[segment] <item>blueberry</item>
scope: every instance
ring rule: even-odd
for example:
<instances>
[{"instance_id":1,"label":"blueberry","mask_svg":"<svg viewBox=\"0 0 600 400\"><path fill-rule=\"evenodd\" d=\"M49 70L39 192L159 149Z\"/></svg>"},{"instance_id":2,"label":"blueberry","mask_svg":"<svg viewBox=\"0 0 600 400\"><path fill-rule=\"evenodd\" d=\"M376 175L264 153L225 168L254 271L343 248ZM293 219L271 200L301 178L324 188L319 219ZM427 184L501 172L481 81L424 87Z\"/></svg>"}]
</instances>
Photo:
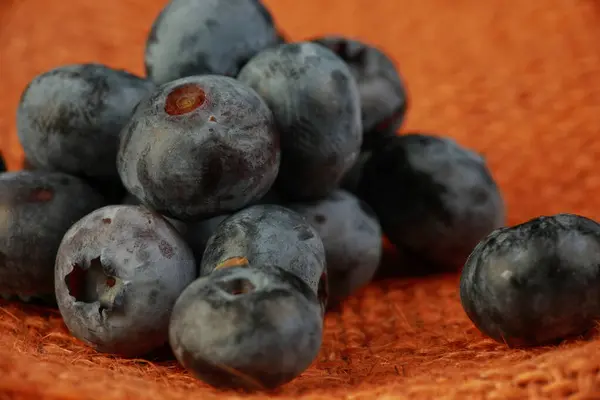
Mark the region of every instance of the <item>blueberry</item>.
<instances>
[{"instance_id":1,"label":"blueberry","mask_svg":"<svg viewBox=\"0 0 600 400\"><path fill-rule=\"evenodd\" d=\"M166 220L181 234L184 235L187 233L188 228L187 224L181 221L175 219L162 216ZM136 197L129 193L127 193L118 204L127 205L139 205L144 206Z\"/></svg>"},{"instance_id":2,"label":"blueberry","mask_svg":"<svg viewBox=\"0 0 600 400\"><path fill-rule=\"evenodd\" d=\"M359 153L362 141L362 128L360 112L360 99L357 85L344 61L326 48L317 44L304 42L285 44L265 50L250 60L241 71L238 78L252 87L264 98L273 112L281 137L282 160L277 185L281 191L298 200L309 200L326 196L338 187L343 175L354 163Z\"/></svg>"},{"instance_id":3,"label":"blueberry","mask_svg":"<svg viewBox=\"0 0 600 400\"><path fill-rule=\"evenodd\" d=\"M204 220L186 224L185 239L194 252L195 258L199 265L201 260L202 260L203 254L209 239L215 232L220 223L227 218L230 214L225 215L220 215ZM279 193L271 188L267 194L260 199L252 203L252 205L277 204L282 204L282 199Z\"/></svg>"},{"instance_id":4,"label":"blueberry","mask_svg":"<svg viewBox=\"0 0 600 400\"><path fill-rule=\"evenodd\" d=\"M211 274L215 269L239 265L247 265L253 268L267 268L278 267L297 276L308 285L326 306L328 293L325 251L323 243L316 230L299 214L285 207L277 205L266 204L252 206L236 213L221 222L207 244L203 256L200 269L200 276Z\"/></svg>"},{"instance_id":5,"label":"blueberry","mask_svg":"<svg viewBox=\"0 0 600 400\"><path fill-rule=\"evenodd\" d=\"M0 173L5 172L7 170L4 159L2 155L2 153L0 153Z\"/></svg>"},{"instance_id":6,"label":"blueberry","mask_svg":"<svg viewBox=\"0 0 600 400\"><path fill-rule=\"evenodd\" d=\"M283 39L275 28L273 18L260 0L171 0L161 12L153 24L146 45L145 62L147 74L152 80L160 84L189 76L211 74L235 77L243 65L258 52L270 46L277 45Z\"/></svg>"},{"instance_id":7,"label":"blueberry","mask_svg":"<svg viewBox=\"0 0 600 400\"><path fill-rule=\"evenodd\" d=\"M353 194L357 194L359 186L362 176L364 167L371 156L371 151L362 151L352 167L347 171L342 180L340 187L348 191Z\"/></svg>"},{"instance_id":8,"label":"blueberry","mask_svg":"<svg viewBox=\"0 0 600 400\"><path fill-rule=\"evenodd\" d=\"M188 223L186 229L185 239L194 254L197 264L200 265L208 241L215 232L220 223L228 217L228 215L223 215L196 222Z\"/></svg>"},{"instance_id":9,"label":"blueberry","mask_svg":"<svg viewBox=\"0 0 600 400\"><path fill-rule=\"evenodd\" d=\"M505 216L504 205L498 188L486 166L485 160L479 155L460 146L452 139L421 134L409 134L388 138L382 146L375 149L364 167L358 193L374 210L382 225L383 231L400 252L407 252L443 270L460 268L476 244L493 230L503 225Z\"/></svg>"},{"instance_id":10,"label":"blueberry","mask_svg":"<svg viewBox=\"0 0 600 400\"><path fill-rule=\"evenodd\" d=\"M271 111L255 91L232 78L208 75L181 79L161 86L150 96L141 102L130 122L123 130L117 162L120 175L126 188L144 204L164 215L184 221L196 221L235 211L242 208L265 195L277 177L280 157L278 138Z\"/></svg>"},{"instance_id":11,"label":"blueberry","mask_svg":"<svg viewBox=\"0 0 600 400\"><path fill-rule=\"evenodd\" d=\"M73 223L94 210L104 205L102 197L80 179L63 173L42 171L18 171L0 173L0 293L19 296L54 297L54 283L53 279L54 263L61 239Z\"/></svg>"},{"instance_id":12,"label":"blueberry","mask_svg":"<svg viewBox=\"0 0 600 400\"><path fill-rule=\"evenodd\" d=\"M363 142L363 149L371 149L374 143L383 137L394 135L403 122L408 106L407 92L403 81L394 63L384 52L373 45L356 40L339 36L325 36L313 39L314 42L325 46L333 51L348 64L353 75L357 82L360 94L363 130L364 135Z\"/></svg>"},{"instance_id":13,"label":"blueberry","mask_svg":"<svg viewBox=\"0 0 600 400\"><path fill-rule=\"evenodd\" d=\"M318 354L322 340L323 321L319 302L312 290L299 278L278 268L264 268L258 269L235 267L217 271L192 283L178 299L172 315L169 332L171 346L178 360L198 378L215 387L251 390L275 388L292 380L308 368Z\"/></svg>"},{"instance_id":14,"label":"blueberry","mask_svg":"<svg viewBox=\"0 0 600 400\"><path fill-rule=\"evenodd\" d=\"M31 81L23 93L18 107L17 120L18 135L27 159L35 168L61 171L81 177L97 179L101 181L110 180L118 183L118 176L115 163L120 130L129 119L134 108L141 98L149 93L153 87L152 83L121 70L115 70L99 64L80 64L63 66L49 71L38 76Z\"/></svg>"},{"instance_id":15,"label":"blueberry","mask_svg":"<svg viewBox=\"0 0 600 400\"><path fill-rule=\"evenodd\" d=\"M92 212L73 225L66 234L60 245L55 265L55 283L57 302L65 323L72 334L102 352L113 353L130 357L141 356L166 343L168 339L168 325L172 309L178 296L197 276L192 252L174 228L160 216L141 206L111 205Z\"/></svg>"},{"instance_id":16,"label":"blueberry","mask_svg":"<svg viewBox=\"0 0 600 400\"><path fill-rule=\"evenodd\" d=\"M553 216L542 216L516 226L495 230L477 245L465 265L460 279L460 295L463 306L468 316L483 333L510 346L530 346L550 344L571 336L583 334L587 329L592 328L600 317L600 224L587 218L571 214L561 214Z\"/></svg>"},{"instance_id":17,"label":"blueberry","mask_svg":"<svg viewBox=\"0 0 600 400\"><path fill-rule=\"evenodd\" d=\"M376 216L369 206L348 192L338 189L326 198L315 202L295 203L287 204L288 207L306 218L315 228L322 240L325 248L329 287L329 298L328 305L333 306L352 294L371 281L379 265L382 253L382 231Z\"/></svg>"}]
</instances>

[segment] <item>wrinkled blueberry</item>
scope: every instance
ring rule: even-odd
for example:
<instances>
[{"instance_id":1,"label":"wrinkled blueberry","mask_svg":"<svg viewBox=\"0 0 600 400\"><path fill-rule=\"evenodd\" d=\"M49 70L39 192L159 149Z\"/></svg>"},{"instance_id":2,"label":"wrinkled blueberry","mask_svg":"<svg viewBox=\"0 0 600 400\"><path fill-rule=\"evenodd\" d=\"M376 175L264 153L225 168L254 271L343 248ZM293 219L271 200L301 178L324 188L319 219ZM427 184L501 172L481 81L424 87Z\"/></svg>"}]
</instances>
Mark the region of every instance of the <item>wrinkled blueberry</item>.
<instances>
[{"instance_id":1,"label":"wrinkled blueberry","mask_svg":"<svg viewBox=\"0 0 600 400\"><path fill-rule=\"evenodd\" d=\"M265 48L276 45L281 42L282 38L276 29L271 15L260 0L171 0L161 12L153 24L146 45L145 62L147 74L153 81L161 84L188 76L212 74L235 77L243 65L254 55Z\"/></svg>"},{"instance_id":2,"label":"wrinkled blueberry","mask_svg":"<svg viewBox=\"0 0 600 400\"><path fill-rule=\"evenodd\" d=\"M28 161L36 168L61 171L82 177L118 181L116 162L119 132L129 119L134 108L141 98L149 93L155 85L150 82L121 70L115 70L99 64L64 65L35 77L23 92L18 109L17 118L18 135Z\"/></svg>"},{"instance_id":3,"label":"wrinkled blueberry","mask_svg":"<svg viewBox=\"0 0 600 400\"><path fill-rule=\"evenodd\" d=\"M401 125L404 119L408 104L407 93L402 79L393 61L381 50L372 45L356 40L339 36L327 36L313 39L314 42L325 46L332 50L348 64L351 72L357 82L360 95L363 130L363 149L370 149L376 141L383 137L394 135Z\"/></svg>"},{"instance_id":4,"label":"wrinkled blueberry","mask_svg":"<svg viewBox=\"0 0 600 400\"><path fill-rule=\"evenodd\" d=\"M379 219L384 232L400 252L407 252L443 270L460 268L476 244L490 232L504 224L504 204L498 188L486 166L485 160L478 154L460 146L453 139L420 134L410 134L390 137L374 151L364 167L358 193L360 198L364 200L373 208Z\"/></svg>"},{"instance_id":5,"label":"wrinkled blueberry","mask_svg":"<svg viewBox=\"0 0 600 400\"><path fill-rule=\"evenodd\" d=\"M158 215L141 206L114 205L104 207L89 214L77 222L66 234L60 246L56 260L55 273L56 295L59 309L70 332L99 351L133 357L143 355L164 344L168 339L168 325L171 312L177 298L181 293L197 276L195 264L191 250L173 227Z\"/></svg>"},{"instance_id":6,"label":"wrinkled blueberry","mask_svg":"<svg viewBox=\"0 0 600 400\"><path fill-rule=\"evenodd\" d=\"M301 215L287 208L277 205L266 204L252 206L236 213L221 222L207 244L203 256L200 269L200 276L208 275L216 269L238 265L256 268L265 268L278 267L295 275L308 284L321 301L326 306L328 293L325 250L322 241L317 232Z\"/></svg>"},{"instance_id":7,"label":"wrinkled blueberry","mask_svg":"<svg viewBox=\"0 0 600 400\"><path fill-rule=\"evenodd\" d=\"M276 179L280 157L278 138L271 111L255 91L232 78L207 75L180 79L161 86L150 96L141 102L128 125L123 130L117 162L120 175L127 190L145 204L163 215L185 221L201 220L238 210L265 195Z\"/></svg>"},{"instance_id":8,"label":"wrinkled blueberry","mask_svg":"<svg viewBox=\"0 0 600 400\"><path fill-rule=\"evenodd\" d=\"M178 299L172 315L169 332L170 344L178 360L198 378L213 386L248 390L271 389L291 381L309 367L318 354L322 340L323 323L319 301L309 287L296 276L278 268L266 268L258 269L234 267L215 271L191 284Z\"/></svg>"},{"instance_id":9,"label":"wrinkled blueberry","mask_svg":"<svg viewBox=\"0 0 600 400\"><path fill-rule=\"evenodd\" d=\"M164 218L174 227L180 234L185 235L187 232L188 227L186 223L175 219L162 216ZM126 205L138 205L143 206L143 204L134 196L127 192L119 204Z\"/></svg>"},{"instance_id":10,"label":"wrinkled blueberry","mask_svg":"<svg viewBox=\"0 0 600 400\"><path fill-rule=\"evenodd\" d=\"M33 296L42 297L54 294L54 263L61 239L70 227L79 219L104 205L102 197L80 179L63 173L40 171L17 171L0 173L0 293L25 297Z\"/></svg>"},{"instance_id":11,"label":"wrinkled blueberry","mask_svg":"<svg viewBox=\"0 0 600 400\"><path fill-rule=\"evenodd\" d=\"M337 190L324 199L313 202L287 204L288 207L306 218L315 228L322 240L325 248L329 287L329 298L328 305L333 306L352 294L371 281L380 263L382 252L382 231L376 216L369 206L348 192L341 190Z\"/></svg>"},{"instance_id":12,"label":"wrinkled blueberry","mask_svg":"<svg viewBox=\"0 0 600 400\"><path fill-rule=\"evenodd\" d=\"M337 188L344 174L354 163L359 153L362 141L362 128L358 87L347 66L342 59L326 48L317 44L305 42L285 44L263 51L249 61L241 71L238 79L250 85L263 97L273 111L281 137L282 160L277 185L285 193L299 201L324 197Z\"/></svg>"},{"instance_id":13,"label":"wrinkled blueberry","mask_svg":"<svg viewBox=\"0 0 600 400\"><path fill-rule=\"evenodd\" d=\"M467 261L462 273L460 283L460 297L466 313L479 330L496 340L512 346L529 346L550 344L571 336L583 334L587 329L592 328L600 317L600 224L587 218L571 214L560 214L553 216L536 218L520 225L496 230L479 243Z\"/></svg>"}]
</instances>

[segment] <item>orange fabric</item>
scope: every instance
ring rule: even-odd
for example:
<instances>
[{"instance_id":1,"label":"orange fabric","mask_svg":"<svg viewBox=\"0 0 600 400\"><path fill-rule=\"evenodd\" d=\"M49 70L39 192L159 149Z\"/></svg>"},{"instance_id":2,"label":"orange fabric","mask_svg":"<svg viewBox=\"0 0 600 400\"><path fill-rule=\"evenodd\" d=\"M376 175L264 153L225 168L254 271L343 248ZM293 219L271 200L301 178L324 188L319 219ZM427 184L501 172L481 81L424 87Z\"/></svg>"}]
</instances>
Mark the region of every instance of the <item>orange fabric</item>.
<instances>
[{"instance_id":1,"label":"orange fabric","mask_svg":"<svg viewBox=\"0 0 600 400\"><path fill-rule=\"evenodd\" d=\"M421 130L450 135L485 154L506 199L511 224L542 214L573 212L600 219L597 197L600 193L600 92L600 4L595 0L529 0L525 1L433 0L270 0L266 2L285 33L295 40L329 32L356 36L381 46L397 60L407 83L411 102L404 130ZM458 299L456 275L416 279L398 279L376 283L345 303L340 312L327 316L324 344L318 360L304 375L278 391L278 398L328 399L481 398L499 399L548 398L600 399L600 340L572 341L559 346L527 350L511 350L480 335L465 316ZM95 61L143 73L143 44L150 25L165 0L80 0L74 1L4 0L0 2L0 73L3 96L0 100L0 145L12 169L19 167L22 155L15 133L15 112L21 91L33 76L63 63ZM166 356L155 362L144 360L124 360L97 354L69 336L56 311L0 302L0 399L228 399L241 398L235 394L218 392L193 379ZM412 265L392 265L399 269L410 269ZM264 394L248 398L265 399Z\"/></svg>"}]
</instances>

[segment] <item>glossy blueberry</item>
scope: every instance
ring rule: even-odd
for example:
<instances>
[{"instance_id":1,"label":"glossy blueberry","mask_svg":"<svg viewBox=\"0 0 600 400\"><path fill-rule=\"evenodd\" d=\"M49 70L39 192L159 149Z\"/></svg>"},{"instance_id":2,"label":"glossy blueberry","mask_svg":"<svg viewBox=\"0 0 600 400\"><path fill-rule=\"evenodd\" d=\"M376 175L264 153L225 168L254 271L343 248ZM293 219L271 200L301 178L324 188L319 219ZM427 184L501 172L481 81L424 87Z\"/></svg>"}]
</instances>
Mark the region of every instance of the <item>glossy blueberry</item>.
<instances>
[{"instance_id":1,"label":"glossy blueberry","mask_svg":"<svg viewBox=\"0 0 600 400\"><path fill-rule=\"evenodd\" d=\"M357 83L360 95L362 120L364 136L363 141L363 149L371 149L374 143L383 137L394 135L403 122L407 109L408 103L407 92L403 81L394 63L384 52L373 45L356 40L340 36L326 36L313 39L314 42L325 46L333 51L347 63Z\"/></svg>"},{"instance_id":2,"label":"glossy blueberry","mask_svg":"<svg viewBox=\"0 0 600 400\"><path fill-rule=\"evenodd\" d=\"M308 368L318 354L322 340L323 323L319 301L311 289L296 276L278 268L266 268L258 269L234 267L216 271L192 283L177 300L170 323L170 344L179 362L198 378L215 387L251 390L272 389L292 380Z\"/></svg>"},{"instance_id":3,"label":"glossy blueberry","mask_svg":"<svg viewBox=\"0 0 600 400\"><path fill-rule=\"evenodd\" d=\"M600 224L587 218L571 214L561 214L553 216L535 218L523 224L494 231L478 244L467 261L460 280L460 297L467 315L482 332L496 340L512 346L529 346L550 344L571 336L583 334L588 329L596 325L600 315Z\"/></svg>"},{"instance_id":4,"label":"glossy blueberry","mask_svg":"<svg viewBox=\"0 0 600 400\"><path fill-rule=\"evenodd\" d=\"M200 271L201 276L207 275L220 268L237 265L247 266L260 269L277 267L295 275L307 284L326 306L328 291L326 261L323 243L316 230L299 214L285 207L269 204L252 206L236 213L221 222L207 244L202 259Z\"/></svg>"},{"instance_id":5,"label":"glossy blueberry","mask_svg":"<svg viewBox=\"0 0 600 400\"><path fill-rule=\"evenodd\" d=\"M360 112L360 99L357 85L348 67L343 60L326 48L317 44L305 42L285 44L263 51L249 61L241 71L238 79L253 87L265 100L273 112L281 137L282 160L277 185L280 190L299 201L324 197L337 188L344 174L354 163L359 153L362 141L362 128Z\"/></svg>"},{"instance_id":6,"label":"glossy blueberry","mask_svg":"<svg viewBox=\"0 0 600 400\"><path fill-rule=\"evenodd\" d=\"M117 162L119 173L126 188L145 205L166 216L185 221L195 221L233 212L263 197L276 179L280 157L279 144L272 113L256 92L233 78L207 75L180 79L161 86L150 96L141 102L128 125L123 130Z\"/></svg>"},{"instance_id":7,"label":"glossy blueberry","mask_svg":"<svg viewBox=\"0 0 600 400\"><path fill-rule=\"evenodd\" d=\"M379 265L382 253L382 232L377 218L369 206L348 192L341 190L337 190L326 198L319 201L287 204L288 207L306 218L315 228L322 240L325 248L329 287L329 296L328 305L333 306L352 294L371 281Z\"/></svg>"},{"instance_id":8,"label":"glossy blueberry","mask_svg":"<svg viewBox=\"0 0 600 400\"><path fill-rule=\"evenodd\" d=\"M173 227L160 216L141 206L113 205L96 210L75 223L62 240L56 260L55 273L55 283L57 302L65 323L73 335L102 352L132 357L143 355L167 342L169 318L177 297L197 276L195 264L191 250Z\"/></svg>"},{"instance_id":9,"label":"glossy blueberry","mask_svg":"<svg viewBox=\"0 0 600 400\"><path fill-rule=\"evenodd\" d=\"M23 92L17 112L17 131L27 159L35 168L61 171L82 177L114 182L118 182L116 159L120 130L130 118L132 111L141 98L149 93L155 85L150 82L121 70L115 70L99 64L77 64L58 67L34 78Z\"/></svg>"},{"instance_id":10,"label":"glossy blueberry","mask_svg":"<svg viewBox=\"0 0 600 400\"><path fill-rule=\"evenodd\" d=\"M283 40L274 26L274 20L260 0L170 0L153 23L146 45L145 60L147 75L154 81L160 84L189 76L211 74L235 77L243 65L257 53L265 48L279 44Z\"/></svg>"},{"instance_id":11,"label":"glossy blueberry","mask_svg":"<svg viewBox=\"0 0 600 400\"><path fill-rule=\"evenodd\" d=\"M76 221L94 210L104 206L103 198L80 179L63 173L40 171L19 171L0 173L0 293L28 297L33 296L42 297L54 294L54 264L59 245L63 236Z\"/></svg>"},{"instance_id":12,"label":"glossy blueberry","mask_svg":"<svg viewBox=\"0 0 600 400\"><path fill-rule=\"evenodd\" d=\"M497 186L482 157L478 154L462 147L452 139L421 134L408 134L389 138L379 148L375 149L364 168L358 192L359 196L373 208L382 225L383 231L400 252L406 252L442 269L457 269L461 267L472 250L483 237L504 224L505 218L504 204Z\"/></svg>"}]
</instances>

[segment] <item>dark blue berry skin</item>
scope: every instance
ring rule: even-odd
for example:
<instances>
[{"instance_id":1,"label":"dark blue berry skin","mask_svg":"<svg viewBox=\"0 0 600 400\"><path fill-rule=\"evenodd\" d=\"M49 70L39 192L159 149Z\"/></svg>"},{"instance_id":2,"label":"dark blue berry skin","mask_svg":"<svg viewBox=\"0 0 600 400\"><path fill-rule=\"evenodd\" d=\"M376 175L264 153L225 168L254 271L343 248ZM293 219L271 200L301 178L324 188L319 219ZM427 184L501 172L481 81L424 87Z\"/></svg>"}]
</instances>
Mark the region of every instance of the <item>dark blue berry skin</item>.
<instances>
[{"instance_id":1,"label":"dark blue berry skin","mask_svg":"<svg viewBox=\"0 0 600 400\"><path fill-rule=\"evenodd\" d=\"M287 208L277 205L267 204L252 206L236 213L221 222L207 244L201 261L200 275L205 276L224 265L245 265L257 269L278 267L297 276L308 285L326 306L328 292L325 250L322 241L317 232L301 215Z\"/></svg>"},{"instance_id":2,"label":"dark blue berry skin","mask_svg":"<svg viewBox=\"0 0 600 400\"><path fill-rule=\"evenodd\" d=\"M215 232L220 223L228 217L228 215L222 215L198 222L188 223L186 228L186 232L184 237L194 254L197 264L200 265L207 244L210 238Z\"/></svg>"},{"instance_id":3,"label":"dark blue berry skin","mask_svg":"<svg viewBox=\"0 0 600 400\"><path fill-rule=\"evenodd\" d=\"M337 190L326 198L319 201L287 204L286 206L304 216L314 227L323 241L326 257L329 287L329 295L328 306L334 306L370 282L379 266L382 254L382 231L376 216L369 206L348 192L341 190Z\"/></svg>"},{"instance_id":4,"label":"dark blue berry skin","mask_svg":"<svg viewBox=\"0 0 600 400\"><path fill-rule=\"evenodd\" d=\"M190 247L193 251L198 265L200 265L205 249L209 239L215 232L220 223L227 218L230 214L226 215L222 215L196 222L192 222L185 224L185 231L178 229L183 233L186 240ZM281 204L282 202L280 194L273 190L269 190L269 192L262 198L252 204L253 205L266 204Z\"/></svg>"},{"instance_id":5,"label":"dark blue berry skin","mask_svg":"<svg viewBox=\"0 0 600 400\"><path fill-rule=\"evenodd\" d=\"M363 170L367 162L371 156L371 151L362 151L353 166L347 171L342 180L340 185L342 189L346 190L353 194L358 194L358 190L363 173Z\"/></svg>"},{"instance_id":6,"label":"dark blue berry skin","mask_svg":"<svg viewBox=\"0 0 600 400\"><path fill-rule=\"evenodd\" d=\"M279 44L283 39L277 31L270 13L259 0L171 0L161 12L153 24L146 44L145 61L147 76L155 82L161 84L188 76L212 74L236 77L241 67L254 55L265 48Z\"/></svg>"},{"instance_id":7,"label":"dark blue berry skin","mask_svg":"<svg viewBox=\"0 0 600 400\"><path fill-rule=\"evenodd\" d=\"M4 159L1 153L0 154L0 173L5 172L7 170Z\"/></svg>"},{"instance_id":8,"label":"dark blue berry skin","mask_svg":"<svg viewBox=\"0 0 600 400\"><path fill-rule=\"evenodd\" d=\"M363 149L371 149L375 143L382 138L395 135L402 124L408 107L408 97L403 80L398 71L395 64L384 52L373 45L356 40L340 36L325 36L313 39L314 42L325 46L334 52L347 63L357 83L360 96L363 131Z\"/></svg>"},{"instance_id":9,"label":"dark blue berry skin","mask_svg":"<svg viewBox=\"0 0 600 400\"><path fill-rule=\"evenodd\" d=\"M326 196L338 187L343 176L354 163L360 151L362 140L362 129L360 109L360 98L358 88L349 68L342 59L323 46L308 42L285 44L262 51L246 64L237 78L254 88L265 100L273 112L281 137L282 160L277 185L281 191L296 200L311 200Z\"/></svg>"},{"instance_id":10,"label":"dark blue berry skin","mask_svg":"<svg viewBox=\"0 0 600 400\"><path fill-rule=\"evenodd\" d=\"M172 309L178 296L198 275L191 250L173 227L159 215L141 206L115 205L102 208L87 215L72 226L62 240L56 260L55 271L55 286L58 305L66 325L73 335L101 352L112 353L128 357L141 356L168 342L168 325Z\"/></svg>"},{"instance_id":11,"label":"dark blue berry skin","mask_svg":"<svg viewBox=\"0 0 600 400\"><path fill-rule=\"evenodd\" d=\"M594 327L600 317L600 224L587 218L571 214L538 217L523 224L494 231L478 244L465 264L460 281L460 295L463 306L468 316L483 333L512 347L519 347L552 344L566 338L585 333L588 329Z\"/></svg>"},{"instance_id":12,"label":"dark blue berry skin","mask_svg":"<svg viewBox=\"0 0 600 400\"><path fill-rule=\"evenodd\" d=\"M258 269L238 267L232 267L216 271L195 281L182 294L175 305L170 324L170 343L175 355L182 365L198 378L213 386L221 388L250 390L264 390L273 389L290 381L306 370L317 356L322 342L323 323L319 301L312 290L297 276L277 268L266 268Z\"/></svg>"},{"instance_id":13,"label":"dark blue berry skin","mask_svg":"<svg viewBox=\"0 0 600 400\"><path fill-rule=\"evenodd\" d=\"M54 297L54 263L62 237L75 222L90 212L104 206L103 198L83 181L78 178L60 172L34 171L18 171L0 173L0 293L25 297Z\"/></svg>"},{"instance_id":14,"label":"dark blue berry skin","mask_svg":"<svg viewBox=\"0 0 600 400\"><path fill-rule=\"evenodd\" d=\"M400 252L405 252L441 270L459 270L477 243L493 230L505 224L504 204L498 188L483 158L478 154L460 146L453 139L420 134L408 134L389 138L379 148L375 149L364 167L358 193L373 209L379 218L384 232Z\"/></svg>"},{"instance_id":15,"label":"dark blue berry skin","mask_svg":"<svg viewBox=\"0 0 600 400\"><path fill-rule=\"evenodd\" d=\"M121 70L117 70L98 64L78 64L62 66L42 74L32 80L22 94L17 113L17 131L27 159L35 168L62 171L76 176L103 181L118 182L116 159L120 130L127 123L136 104L154 88L153 83Z\"/></svg>"},{"instance_id":16,"label":"dark blue berry skin","mask_svg":"<svg viewBox=\"0 0 600 400\"><path fill-rule=\"evenodd\" d=\"M188 225L181 221L163 216L181 235L185 235L188 230ZM143 204L134 196L129 193L127 193L118 204L127 205L139 205L143 206Z\"/></svg>"},{"instance_id":17,"label":"dark blue berry skin","mask_svg":"<svg viewBox=\"0 0 600 400\"><path fill-rule=\"evenodd\" d=\"M185 78L160 86L155 92L140 103L128 125L123 130L117 162L119 172L126 189L147 206L166 216L188 222L197 221L236 211L263 197L276 179L280 161L279 140L271 111L255 91L233 78L207 75Z\"/></svg>"}]
</instances>

